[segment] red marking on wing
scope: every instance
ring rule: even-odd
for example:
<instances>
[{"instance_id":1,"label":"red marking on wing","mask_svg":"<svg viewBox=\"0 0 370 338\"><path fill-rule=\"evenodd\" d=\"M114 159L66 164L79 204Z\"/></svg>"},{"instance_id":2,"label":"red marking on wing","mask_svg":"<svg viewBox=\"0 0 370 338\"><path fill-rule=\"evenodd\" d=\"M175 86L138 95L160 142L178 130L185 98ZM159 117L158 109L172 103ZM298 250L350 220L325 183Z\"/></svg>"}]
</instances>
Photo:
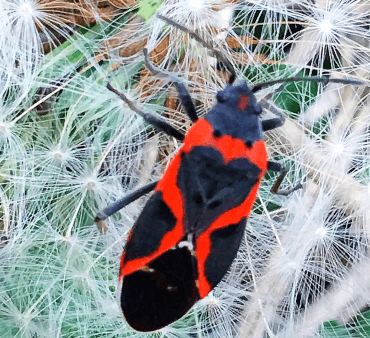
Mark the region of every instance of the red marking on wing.
<instances>
[{"instance_id":1,"label":"red marking on wing","mask_svg":"<svg viewBox=\"0 0 370 338\"><path fill-rule=\"evenodd\" d=\"M124 276L123 271L125 263L124 264L125 255L125 251L123 251L120 259L120 264L119 275L119 279L118 277L119 282L122 282Z\"/></svg>"},{"instance_id":2,"label":"red marking on wing","mask_svg":"<svg viewBox=\"0 0 370 338\"><path fill-rule=\"evenodd\" d=\"M241 94L243 95L240 95L238 99L238 103L237 107L239 110L243 110L246 109L247 106L249 101L249 97L247 95Z\"/></svg>"},{"instance_id":3,"label":"red marking on wing","mask_svg":"<svg viewBox=\"0 0 370 338\"><path fill-rule=\"evenodd\" d=\"M229 210L218 217L196 240L196 250L198 265L198 274L199 286L198 288L201 300L210 292L212 288L208 281L205 271L205 264L207 259L210 254L212 249L211 236L212 232L218 229L224 228L231 224L239 223L243 217L248 217L255 201L260 182L259 180L243 203L236 207Z\"/></svg>"},{"instance_id":4,"label":"red marking on wing","mask_svg":"<svg viewBox=\"0 0 370 338\"><path fill-rule=\"evenodd\" d=\"M119 282L121 282L123 278L124 258L125 260L125 249L122 253L120 260L120 264L119 277ZM126 243L130 241L131 237L132 237L133 229L131 229L128 234L128 236L126 242Z\"/></svg>"},{"instance_id":5,"label":"red marking on wing","mask_svg":"<svg viewBox=\"0 0 370 338\"><path fill-rule=\"evenodd\" d=\"M123 266L121 266L120 275L124 276L132 273L138 270L144 266L148 264L160 256L174 246L183 238L184 234L183 222L183 218L180 218L177 222L173 230L166 233L161 240L159 248L151 253L151 254L144 257L128 261L123 263Z\"/></svg>"},{"instance_id":6,"label":"red marking on wing","mask_svg":"<svg viewBox=\"0 0 370 338\"><path fill-rule=\"evenodd\" d=\"M153 251L151 254L144 257L131 260L125 262L123 257L124 253L121 258L120 277L134 272L146 265L180 242L180 241L184 235L184 225L183 220L184 220L183 197L181 192L177 185L177 174L181 159L181 150L176 154L175 154L162 178L158 183L155 189L155 192L160 191L162 192L162 198L169 208L177 220L173 229L165 234L162 239L157 250Z\"/></svg>"}]
</instances>

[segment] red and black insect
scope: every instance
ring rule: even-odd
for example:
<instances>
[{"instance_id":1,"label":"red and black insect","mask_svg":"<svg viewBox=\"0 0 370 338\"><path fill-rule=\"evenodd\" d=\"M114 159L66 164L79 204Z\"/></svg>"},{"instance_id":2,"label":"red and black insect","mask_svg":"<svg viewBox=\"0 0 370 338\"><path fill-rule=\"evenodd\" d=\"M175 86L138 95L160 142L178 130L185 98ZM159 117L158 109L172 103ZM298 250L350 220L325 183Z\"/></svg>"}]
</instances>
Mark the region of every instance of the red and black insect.
<instances>
[{"instance_id":1,"label":"red and black insect","mask_svg":"<svg viewBox=\"0 0 370 338\"><path fill-rule=\"evenodd\" d=\"M273 193L286 195L300 188L300 184L290 190L279 190L280 185L287 172L279 163L269 161L263 139L263 132L279 127L284 123L284 116L261 121L262 109L254 94L263 87L277 83L301 80L328 82L356 83L356 81L319 78L293 78L265 83L250 87L246 82L233 86L235 72L230 64L220 54L213 50L216 55L226 66L231 73L229 82L225 89L217 93L217 104L202 118L198 118L195 107L187 90L181 82L174 80L182 104L188 116L194 123L185 136L179 131L159 118L141 111L121 93L108 84L108 89L116 93L137 113L160 130L182 141L183 145L173 158L162 178L141 188L103 210L96 218L96 222L101 222L117 211L150 191L154 191L129 234L120 262L119 283L119 302L126 320L131 327L139 331L151 331L159 329L179 319L200 299L204 298L224 277L238 251L246 226L246 221L252 209L261 180L268 170L280 172L280 176L271 189ZM192 32L161 16L166 22L185 31L212 50L209 45ZM163 75L152 66L145 50L146 65L153 73Z\"/></svg>"}]
</instances>

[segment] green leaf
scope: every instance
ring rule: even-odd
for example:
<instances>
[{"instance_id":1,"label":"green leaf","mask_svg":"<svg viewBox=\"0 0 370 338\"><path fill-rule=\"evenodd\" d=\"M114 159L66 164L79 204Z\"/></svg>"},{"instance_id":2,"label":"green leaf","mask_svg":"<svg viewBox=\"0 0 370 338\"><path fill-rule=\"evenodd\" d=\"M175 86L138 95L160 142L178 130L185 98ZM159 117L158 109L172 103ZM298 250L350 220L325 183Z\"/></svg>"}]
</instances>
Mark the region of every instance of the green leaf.
<instances>
[{"instance_id":1,"label":"green leaf","mask_svg":"<svg viewBox=\"0 0 370 338\"><path fill-rule=\"evenodd\" d=\"M142 17L146 21L147 21L154 15L156 11L162 3L162 1L156 0L141 0L138 2L139 8L138 15Z\"/></svg>"}]
</instances>

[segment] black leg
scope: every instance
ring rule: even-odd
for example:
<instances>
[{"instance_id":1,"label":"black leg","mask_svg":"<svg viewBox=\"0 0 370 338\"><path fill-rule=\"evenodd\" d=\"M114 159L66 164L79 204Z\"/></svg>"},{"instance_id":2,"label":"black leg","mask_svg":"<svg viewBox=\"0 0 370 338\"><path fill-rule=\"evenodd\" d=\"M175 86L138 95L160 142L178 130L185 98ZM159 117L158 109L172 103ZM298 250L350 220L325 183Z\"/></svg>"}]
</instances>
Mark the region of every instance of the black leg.
<instances>
[{"instance_id":1,"label":"black leg","mask_svg":"<svg viewBox=\"0 0 370 338\"><path fill-rule=\"evenodd\" d=\"M154 189L158 182L159 181L155 181L148 184L138 189L126 196L107 207L97 214L95 218L95 222L101 231L101 232L105 232L107 228L105 222L105 220L116 212L133 202L148 193Z\"/></svg>"},{"instance_id":2,"label":"black leg","mask_svg":"<svg viewBox=\"0 0 370 338\"><path fill-rule=\"evenodd\" d=\"M274 104L266 100L262 100L260 103L261 107L265 110L267 110L271 112L279 118L271 119L272 120L275 120L278 122L275 122L280 124L268 129L264 129L264 131L270 130L280 126L284 124L285 122L285 115L277 108L276 108ZM266 121L271 121L269 120L266 120L261 122L263 127L264 123ZM273 122L266 122L266 126L267 125ZM277 121L277 120L281 120L279 122Z\"/></svg>"},{"instance_id":3,"label":"black leg","mask_svg":"<svg viewBox=\"0 0 370 338\"><path fill-rule=\"evenodd\" d=\"M113 88L109 82L106 87L117 95L134 111L144 119L147 123L151 124L168 135L172 136L181 141L184 139L184 134L178 130L173 127L169 124L158 117L154 115L142 112L141 110L137 108L135 104L131 101L122 93Z\"/></svg>"},{"instance_id":4,"label":"black leg","mask_svg":"<svg viewBox=\"0 0 370 338\"><path fill-rule=\"evenodd\" d=\"M194 122L198 120L198 116L193 102L189 93L185 86L181 83L175 83L175 85L179 95L179 99L181 103L184 108L186 113L193 123Z\"/></svg>"},{"instance_id":5,"label":"black leg","mask_svg":"<svg viewBox=\"0 0 370 338\"><path fill-rule=\"evenodd\" d=\"M302 184L298 184L293 188L285 190L279 189L283 180L287 174L287 170L284 168L278 163L270 161L268 161L268 166L267 168L268 170L280 172L280 176L278 177L276 181L270 189L271 193L279 195L287 196L293 192L301 188L302 188Z\"/></svg>"},{"instance_id":6,"label":"black leg","mask_svg":"<svg viewBox=\"0 0 370 338\"><path fill-rule=\"evenodd\" d=\"M284 121L280 118L273 118L271 119L270 119L262 121L262 128L264 132L267 131L277 128L283 125L284 123Z\"/></svg>"},{"instance_id":7,"label":"black leg","mask_svg":"<svg viewBox=\"0 0 370 338\"><path fill-rule=\"evenodd\" d=\"M194 104L189 93L184 85L178 77L174 76L169 73L161 71L153 65L149 58L149 54L146 48L142 51L144 52L145 62L146 67L150 70L153 75L157 75L163 77L169 77L175 84L179 97L179 99L187 114L191 121L195 122L198 118Z\"/></svg>"}]
</instances>

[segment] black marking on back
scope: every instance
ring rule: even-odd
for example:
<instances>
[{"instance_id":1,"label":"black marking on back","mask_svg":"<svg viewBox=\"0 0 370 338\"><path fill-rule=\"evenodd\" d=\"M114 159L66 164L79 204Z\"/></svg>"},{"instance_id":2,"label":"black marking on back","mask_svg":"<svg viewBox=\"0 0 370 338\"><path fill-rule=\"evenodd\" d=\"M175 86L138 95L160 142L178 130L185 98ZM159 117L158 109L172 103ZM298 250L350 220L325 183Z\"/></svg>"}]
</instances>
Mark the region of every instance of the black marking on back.
<instances>
[{"instance_id":1,"label":"black marking on back","mask_svg":"<svg viewBox=\"0 0 370 338\"><path fill-rule=\"evenodd\" d=\"M246 218L243 218L238 224L231 224L226 227L214 231L211 235L211 251L205 263L205 274L210 285L213 288L221 281L232 263L237 253L242 240L246 225Z\"/></svg>"},{"instance_id":2,"label":"black marking on back","mask_svg":"<svg viewBox=\"0 0 370 338\"><path fill-rule=\"evenodd\" d=\"M235 159L225 165L221 153L211 147L205 147L201 146L192 148L190 153L183 156L179 169L177 183L182 192L184 197L185 217L185 224L186 232L195 232L196 237L203 231L218 217L226 211L241 204L246 198L257 181L261 170L245 158Z\"/></svg>"},{"instance_id":3,"label":"black marking on back","mask_svg":"<svg viewBox=\"0 0 370 338\"><path fill-rule=\"evenodd\" d=\"M130 326L136 330L145 332L156 330L168 325L182 317L194 304L199 298L199 294L195 282L196 276L195 261L187 247L183 247L168 251L150 263L148 267L155 270L152 272L145 272L140 270L124 277L122 287L120 299L120 304L126 320Z\"/></svg>"},{"instance_id":4,"label":"black marking on back","mask_svg":"<svg viewBox=\"0 0 370 338\"><path fill-rule=\"evenodd\" d=\"M146 256L158 249L161 240L166 233L174 228L176 222L176 218L162 198L162 192L156 192L148 201L141 213L134 226L133 229L132 235L129 242L127 242L125 249L125 261L127 261Z\"/></svg>"}]
</instances>

